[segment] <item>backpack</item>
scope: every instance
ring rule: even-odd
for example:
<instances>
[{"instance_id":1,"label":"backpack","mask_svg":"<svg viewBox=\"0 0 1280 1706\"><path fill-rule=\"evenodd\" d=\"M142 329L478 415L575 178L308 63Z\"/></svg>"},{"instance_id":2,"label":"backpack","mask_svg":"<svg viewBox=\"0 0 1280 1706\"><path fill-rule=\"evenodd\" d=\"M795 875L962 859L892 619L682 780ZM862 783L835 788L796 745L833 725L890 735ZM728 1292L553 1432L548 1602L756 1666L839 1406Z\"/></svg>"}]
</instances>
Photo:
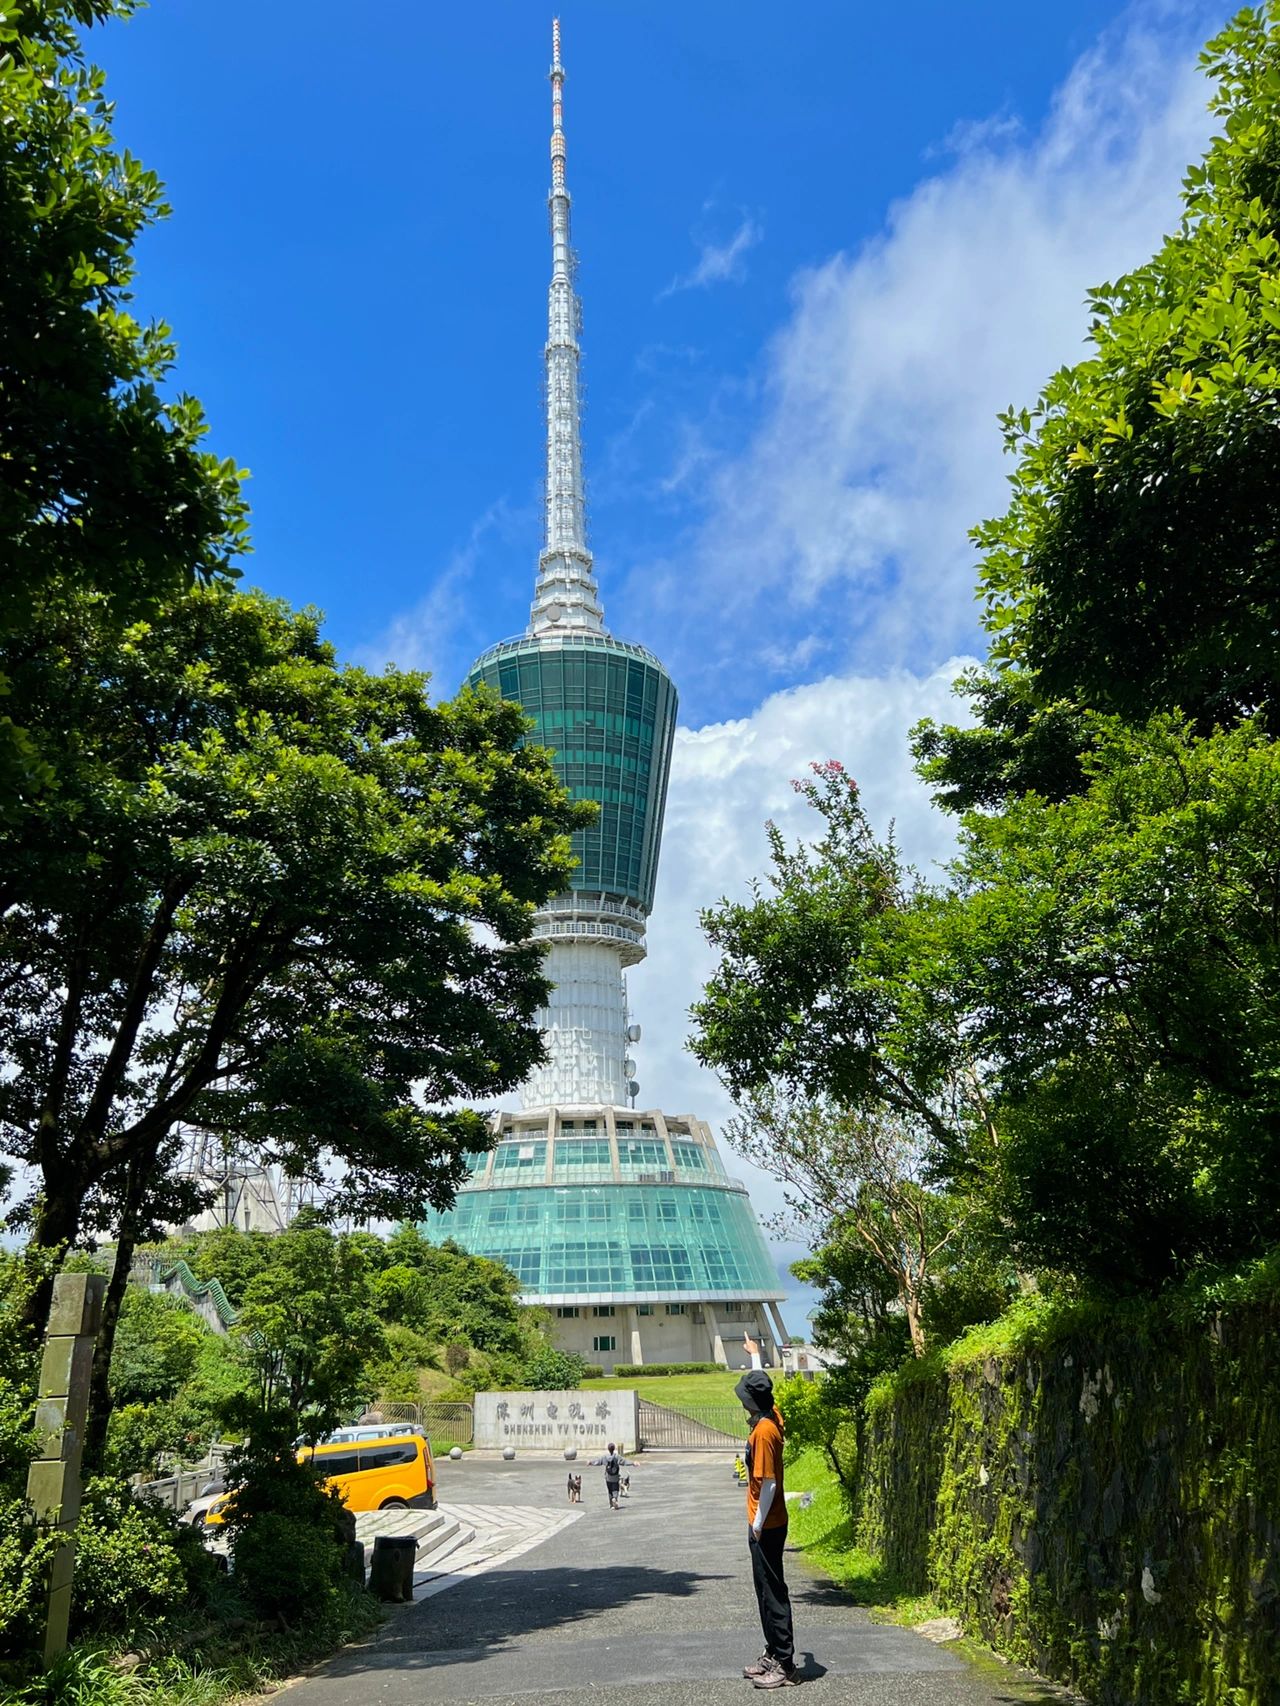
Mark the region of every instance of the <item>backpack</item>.
<instances>
[{"instance_id":1,"label":"backpack","mask_svg":"<svg viewBox=\"0 0 1280 1706\"><path fill-rule=\"evenodd\" d=\"M621 1457L615 1452L606 1457L605 1464L606 1480L619 1480L621 1476Z\"/></svg>"}]
</instances>

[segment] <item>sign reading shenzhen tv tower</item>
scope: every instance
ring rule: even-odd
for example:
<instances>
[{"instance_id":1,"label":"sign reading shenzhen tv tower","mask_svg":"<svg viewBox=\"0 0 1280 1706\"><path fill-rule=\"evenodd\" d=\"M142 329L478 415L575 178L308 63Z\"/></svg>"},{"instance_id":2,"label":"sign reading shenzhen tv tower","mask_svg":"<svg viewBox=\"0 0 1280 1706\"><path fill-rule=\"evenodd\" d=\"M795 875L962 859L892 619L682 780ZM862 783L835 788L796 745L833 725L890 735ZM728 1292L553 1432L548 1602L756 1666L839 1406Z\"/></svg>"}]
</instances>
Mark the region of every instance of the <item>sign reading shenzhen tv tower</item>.
<instances>
[{"instance_id":1,"label":"sign reading shenzhen tv tower","mask_svg":"<svg viewBox=\"0 0 1280 1706\"><path fill-rule=\"evenodd\" d=\"M475 1394L474 1443L478 1449L500 1449L509 1446L525 1450L552 1451L574 1448L588 1454L599 1454L611 1442L623 1451L638 1448L638 1396L636 1390L592 1391L589 1383L584 1389L554 1392L488 1392Z\"/></svg>"},{"instance_id":2,"label":"sign reading shenzhen tv tower","mask_svg":"<svg viewBox=\"0 0 1280 1706\"><path fill-rule=\"evenodd\" d=\"M552 994L539 1017L548 1057L521 1088L521 1109L495 1115L493 1152L475 1156L454 1210L429 1217L427 1233L507 1263L518 1274L523 1298L551 1309L558 1343L610 1371L619 1363L710 1361L745 1367L744 1334L757 1340L770 1363L786 1333L777 1306L783 1294L744 1186L727 1175L708 1124L693 1115L641 1109L631 1050L641 1033L629 1019L625 973L645 958L645 929L653 904L677 708L676 688L660 661L643 647L618 640L606 629L586 526L580 421L580 307L574 285L558 21L553 30L550 222L552 261L545 354L547 423L544 534L529 625L523 635L495 644L476 661L467 681L521 704L532 723L527 739L550 750L566 788L600 807L595 824L573 837L578 862L568 889L537 914L534 933L544 944Z\"/></svg>"}]
</instances>

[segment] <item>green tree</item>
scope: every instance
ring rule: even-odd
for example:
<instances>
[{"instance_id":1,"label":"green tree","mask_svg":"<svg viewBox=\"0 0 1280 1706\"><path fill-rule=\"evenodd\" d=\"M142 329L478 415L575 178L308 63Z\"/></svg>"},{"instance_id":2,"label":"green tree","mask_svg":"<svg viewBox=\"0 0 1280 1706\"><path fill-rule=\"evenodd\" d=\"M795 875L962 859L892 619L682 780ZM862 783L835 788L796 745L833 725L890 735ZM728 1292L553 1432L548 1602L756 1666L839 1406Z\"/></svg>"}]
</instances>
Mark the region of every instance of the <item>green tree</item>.
<instances>
[{"instance_id":1,"label":"green tree","mask_svg":"<svg viewBox=\"0 0 1280 1706\"><path fill-rule=\"evenodd\" d=\"M173 1398L195 1373L204 1341L209 1337L209 1329L185 1304L174 1298L135 1286L129 1288L119 1317L110 1366L110 1386L114 1402L124 1404L151 1404Z\"/></svg>"},{"instance_id":2,"label":"green tree","mask_svg":"<svg viewBox=\"0 0 1280 1706\"><path fill-rule=\"evenodd\" d=\"M813 1314L813 1341L835 1359L827 1394L837 1391L846 1408L856 1413L875 1379L911 1358L912 1348L906 1318L898 1303L898 1288L892 1276L863 1240L851 1234L839 1219L828 1228L825 1242L818 1243L812 1254L791 1265L795 1276L818 1292L818 1302Z\"/></svg>"},{"instance_id":3,"label":"green tree","mask_svg":"<svg viewBox=\"0 0 1280 1706\"><path fill-rule=\"evenodd\" d=\"M483 1353L520 1353L524 1344L524 1313L519 1303L519 1280L506 1264L466 1252L452 1240L433 1245L415 1225L401 1224L385 1243L386 1266L377 1283L380 1307L385 1319L410 1325L437 1343L460 1337Z\"/></svg>"},{"instance_id":4,"label":"green tree","mask_svg":"<svg viewBox=\"0 0 1280 1706\"><path fill-rule=\"evenodd\" d=\"M838 1226L843 1235L861 1245L884 1272L904 1316L915 1356L923 1356L926 1350L925 1301L938 1273L970 1210L929 1188L930 1142L928 1136L899 1116L849 1114L827 1103L766 1089L753 1093L725 1129L731 1147L782 1182L791 1219L826 1245Z\"/></svg>"},{"instance_id":5,"label":"green tree","mask_svg":"<svg viewBox=\"0 0 1280 1706\"><path fill-rule=\"evenodd\" d=\"M714 1069L739 1104L760 1093L828 1103L844 1115L912 1124L960 1166L994 1135L983 1075L948 982L944 946L954 894L926 887L902 861L894 842L877 842L853 780L837 761L813 765L814 779L792 783L824 819L818 840L789 847L774 825L767 826L771 863L767 887L757 883L748 902L724 900L701 915L702 928L721 961L692 1010L691 1049L700 1062Z\"/></svg>"},{"instance_id":6,"label":"green tree","mask_svg":"<svg viewBox=\"0 0 1280 1706\"><path fill-rule=\"evenodd\" d=\"M115 144L102 72L87 64L76 28L130 15L136 0L26 0L0 19L0 559L4 562L0 630L18 645L35 643L41 617L67 590L96 592L109 619L127 623L194 580L227 577L232 558L245 547L246 523L238 470L199 448L206 429L199 405L189 397L163 398L176 353L168 326L139 323L129 311L136 241L168 211L158 178ZM56 756L26 723L24 701L14 682L0 679L18 718L0 717L0 816L11 816L60 778Z\"/></svg>"},{"instance_id":7,"label":"green tree","mask_svg":"<svg viewBox=\"0 0 1280 1706\"><path fill-rule=\"evenodd\" d=\"M290 1420L285 1432L290 1438L304 1427L314 1440L330 1430L348 1409L368 1395L368 1367L386 1352L383 1329L374 1309L373 1287L362 1254L350 1241L304 1219L274 1237L271 1263L248 1284L236 1333L258 1377L257 1406L261 1413L285 1412Z\"/></svg>"},{"instance_id":8,"label":"green tree","mask_svg":"<svg viewBox=\"0 0 1280 1706\"><path fill-rule=\"evenodd\" d=\"M590 809L568 803L544 753L524 746L520 709L474 694L431 706L419 676L337 669L315 621L260 595L197 588L119 636L86 597L41 624L38 649L10 659L33 725L62 752L69 781L43 813L0 847L0 891L7 909L0 992L0 1046L15 1069L0 1087L0 1143L37 1173L41 1191L29 1208L36 1247L64 1249L99 1230L116 1234L118 1262L108 1302L108 1345L133 1247L199 1205L171 1177L178 1120L196 1119L305 1178L346 1213L383 1215L450 1203L468 1153L489 1143L485 1121L457 1100L495 1095L522 1079L543 1050L532 1020L547 989L531 910L565 883L571 831ZM36 1323L48 1292L32 1299Z\"/></svg>"},{"instance_id":9,"label":"green tree","mask_svg":"<svg viewBox=\"0 0 1280 1706\"><path fill-rule=\"evenodd\" d=\"M975 529L992 664L965 684L980 721L976 729L921 727L916 740L927 774L952 805L984 807L1029 789L1057 799L1080 781L1072 756L1089 738L1077 715L1092 708L1139 724L1155 713L1179 711L1202 733L1243 716L1256 716L1269 734L1280 733L1280 176L1280 2L1270 1L1241 13L1207 48L1201 61L1217 85L1211 107L1220 124L1212 145L1185 179L1181 223L1148 264L1092 293L1091 354L1053 376L1035 405L1004 416L1005 445L1017 460L1007 512Z\"/></svg>"},{"instance_id":10,"label":"green tree","mask_svg":"<svg viewBox=\"0 0 1280 1706\"><path fill-rule=\"evenodd\" d=\"M959 868L969 893L951 939L952 979L1000 1090L995 1175L1010 1235L1023 1260L1123 1285L1156 1286L1197 1264L1224 1265L1262 1254L1280 1239L1280 946L1276 897L1280 892L1280 746L1251 721L1202 739L1176 719L1163 718L1143 730L1096 719L1084 791L1054 805L1030 794L994 817L968 818Z\"/></svg>"},{"instance_id":11,"label":"green tree","mask_svg":"<svg viewBox=\"0 0 1280 1706\"><path fill-rule=\"evenodd\" d=\"M203 1280L217 1279L230 1303L238 1309L242 1305L248 1284L270 1264L273 1234L257 1230L245 1230L226 1226L195 1236L184 1249L180 1245L174 1253L183 1255L197 1277Z\"/></svg>"}]
</instances>

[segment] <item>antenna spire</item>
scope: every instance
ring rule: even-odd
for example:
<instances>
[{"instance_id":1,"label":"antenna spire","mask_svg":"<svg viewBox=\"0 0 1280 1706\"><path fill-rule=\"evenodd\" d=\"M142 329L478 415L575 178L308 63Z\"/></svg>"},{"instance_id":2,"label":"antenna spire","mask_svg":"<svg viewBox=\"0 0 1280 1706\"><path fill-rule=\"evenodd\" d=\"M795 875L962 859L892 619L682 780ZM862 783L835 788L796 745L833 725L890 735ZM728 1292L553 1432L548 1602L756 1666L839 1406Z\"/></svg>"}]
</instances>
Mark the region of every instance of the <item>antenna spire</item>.
<instances>
[{"instance_id":1,"label":"antenna spire","mask_svg":"<svg viewBox=\"0 0 1280 1706\"><path fill-rule=\"evenodd\" d=\"M576 264L570 241L570 198L566 183L566 144L563 126L563 90L565 75L560 56L560 26L558 17L552 25L553 58L550 73L552 104L550 219L552 246L552 271L548 308L548 336L545 348L547 437L544 540L530 624L532 634L568 630L603 632L603 614L587 541L581 441L579 380L581 308L574 287Z\"/></svg>"}]
</instances>

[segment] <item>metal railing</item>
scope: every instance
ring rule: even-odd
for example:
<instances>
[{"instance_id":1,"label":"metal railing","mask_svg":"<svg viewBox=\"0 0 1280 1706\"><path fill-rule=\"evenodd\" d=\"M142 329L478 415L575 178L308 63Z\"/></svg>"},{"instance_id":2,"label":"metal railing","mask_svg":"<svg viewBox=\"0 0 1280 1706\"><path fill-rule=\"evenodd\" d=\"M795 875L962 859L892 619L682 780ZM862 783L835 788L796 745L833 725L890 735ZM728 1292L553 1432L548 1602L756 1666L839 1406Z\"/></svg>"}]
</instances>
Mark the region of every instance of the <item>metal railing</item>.
<instances>
[{"instance_id":1,"label":"metal railing","mask_svg":"<svg viewBox=\"0 0 1280 1706\"><path fill-rule=\"evenodd\" d=\"M422 1423L435 1450L441 1446L470 1445L474 1440L474 1410L471 1404L460 1402L427 1402L422 1407Z\"/></svg>"},{"instance_id":2,"label":"metal railing","mask_svg":"<svg viewBox=\"0 0 1280 1706\"><path fill-rule=\"evenodd\" d=\"M176 1470L171 1474L136 1482L134 1490L142 1496L156 1500L167 1508L180 1514L192 1500L200 1496L205 1485L222 1477L229 1446L218 1444L210 1449L209 1458L204 1464L191 1468Z\"/></svg>"},{"instance_id":3,"label":"metal railing","mask_svg":"<svg viewBox=\"0 0 1280 1706\"><path fill-rule=\"evenodd\" d=\"M376 1414L382 1421L401 1422L421 1427L426 1433L433 1448L472 1444L474 1439L474 1412L472 1404L464 1402L431 1401L420 1404L384 1402L377 1405Z\"/></svg>"},{"instance_id":4,"label":"metal railing","mask_svg":"<svg viewBox=\"0 0 1280 1706\"><path fill-rule=\"evenodd\" d=\"M666 1449L727 1451L741 1448L746 1435L745 1417L741 1406L736 1404L687 1404L678 1409L655 1404L642 1398L639 1402L640 1449Z\"/></svg>"},{"instance_id":5,"label":"metal railing","mask_svg":"<svg viewBox=\"0 0 1280 1706\"><path fill-rule=\"evenodd\" d=\"M480 1174L470 1176L459 1188L459 1197L471 1197L497 1189L511 1188L613 1185L630 1186L643 1185L651 1187L656 1183L676 1189L695 1188L746 1195L749 1189L744 1181L727 1175L676 1170L673 1174L669 1169L661 1175L651 1170L630 1172L624 1166L615 1174L610 1167L565 1168L563 1163L553 1167L554 1175L550 1182L546 1178L544 1162L540 1162L494 1169L491 1177Z\"/></svg>"}]
</instances>

